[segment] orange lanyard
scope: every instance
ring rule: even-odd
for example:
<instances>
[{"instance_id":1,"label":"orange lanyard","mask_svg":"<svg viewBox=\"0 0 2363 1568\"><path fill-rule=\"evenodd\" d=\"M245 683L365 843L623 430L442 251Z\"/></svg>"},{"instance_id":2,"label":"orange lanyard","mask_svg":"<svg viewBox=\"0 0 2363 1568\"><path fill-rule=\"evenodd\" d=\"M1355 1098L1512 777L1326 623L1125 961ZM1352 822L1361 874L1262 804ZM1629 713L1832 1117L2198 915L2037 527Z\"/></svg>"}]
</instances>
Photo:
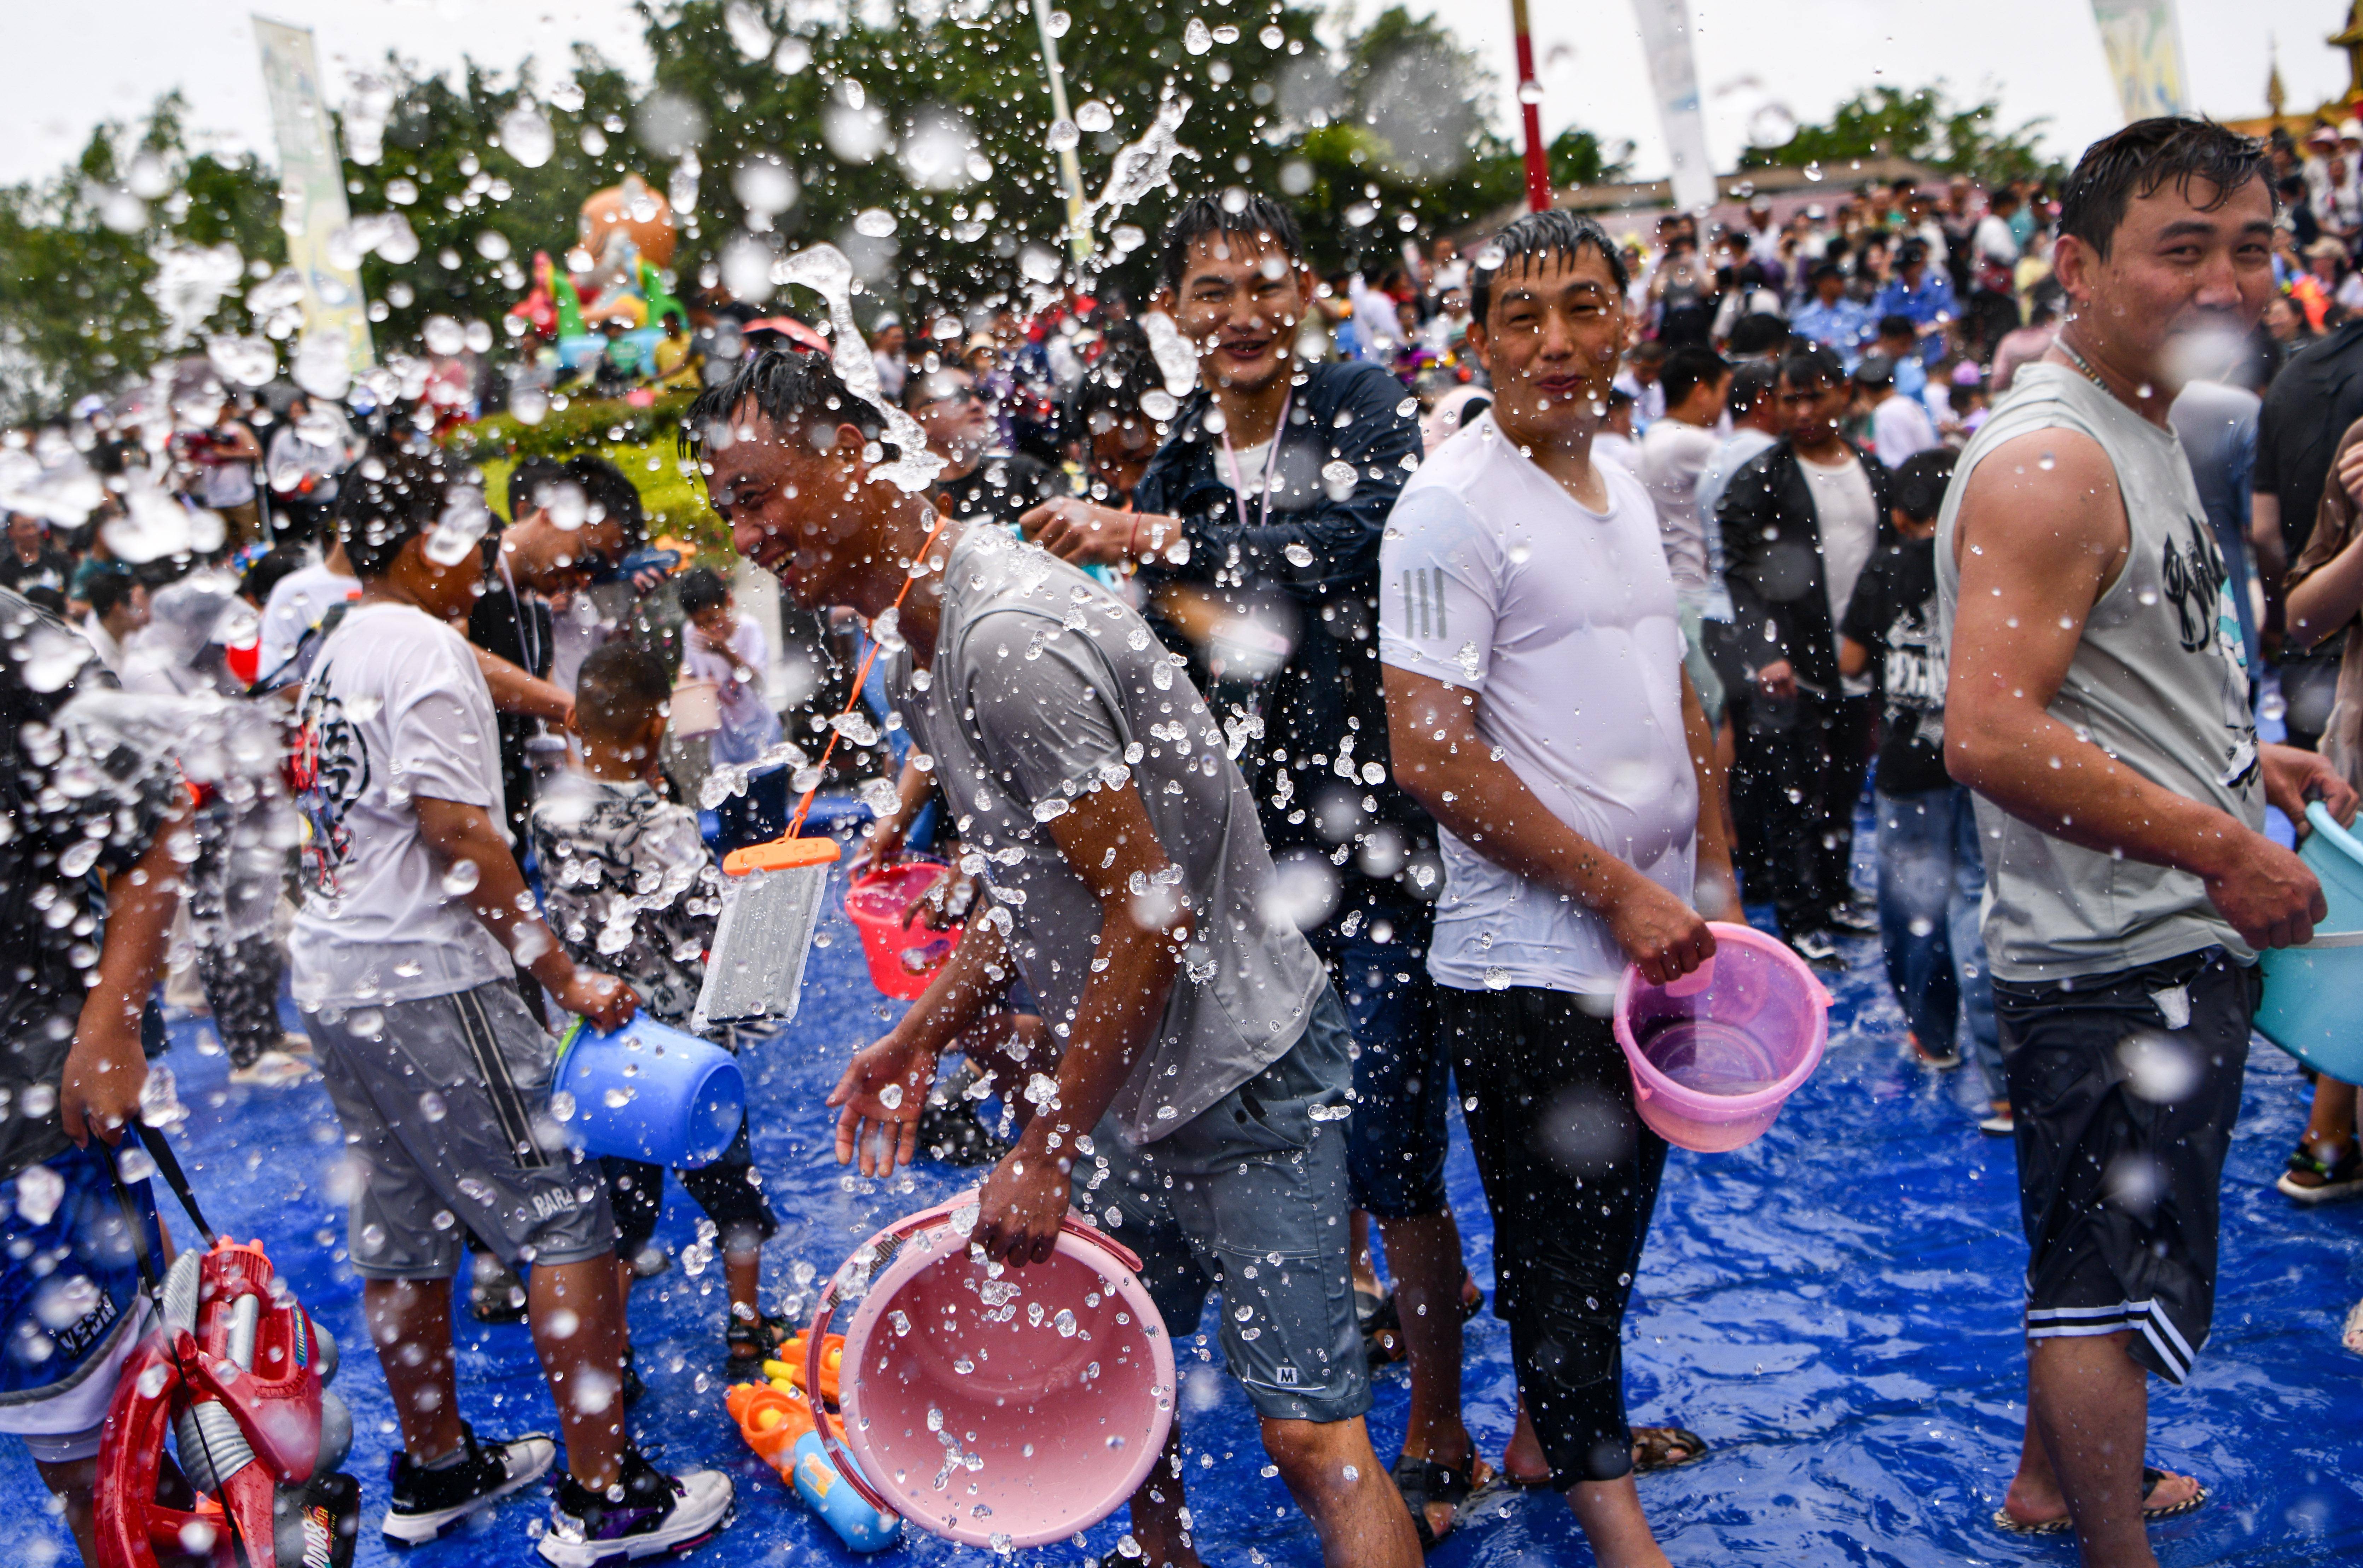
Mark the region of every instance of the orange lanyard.
<instances>
[{"instance_id":1,"label":"orange lanyard","mask_svg":"<svg viewBox=\"0 0 2363 1568\"><path fill-rule=\"evenodd\" d=\"M783 837L791 840L800 836L803 824L815 800L840 733L837 722L849 715L860 701L869 673L882 645L874 637L860 665L848 702L831 723L829 738L816 766L819 775L803 795ZM928 552L951 517L941 513L923 543L893 602L892 609L897 614L926 562Z\"/></svg>"}]
</instances>

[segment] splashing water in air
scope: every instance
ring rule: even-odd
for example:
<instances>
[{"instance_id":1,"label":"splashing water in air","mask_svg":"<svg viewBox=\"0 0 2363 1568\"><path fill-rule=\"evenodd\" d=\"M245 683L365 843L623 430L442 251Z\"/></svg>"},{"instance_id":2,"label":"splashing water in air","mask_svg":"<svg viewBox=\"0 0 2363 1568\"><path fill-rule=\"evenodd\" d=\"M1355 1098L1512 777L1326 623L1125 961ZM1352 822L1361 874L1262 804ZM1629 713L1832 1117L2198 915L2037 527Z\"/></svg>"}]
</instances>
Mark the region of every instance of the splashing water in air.
<instances>
[{"instance_id":1,"label":"splashing water in air","mask_svg":"<svg viewBox=\"0 0 2363 1568\"><path fill-rule=\"evenodd\" d=\"M785 282L812 289L826 301L832 328L832 364L849 390L878 411L885 423L887 439L898 449L897 460L874 466L872 475L914 495L926 490L943 468L945 460L929 450L926 435L913 417L883 395L875 365L853 317L850 300L854 269L843 252L832 244L821 243L802 250L782 262L779 272Z\"/></svg>"}]
</instances>

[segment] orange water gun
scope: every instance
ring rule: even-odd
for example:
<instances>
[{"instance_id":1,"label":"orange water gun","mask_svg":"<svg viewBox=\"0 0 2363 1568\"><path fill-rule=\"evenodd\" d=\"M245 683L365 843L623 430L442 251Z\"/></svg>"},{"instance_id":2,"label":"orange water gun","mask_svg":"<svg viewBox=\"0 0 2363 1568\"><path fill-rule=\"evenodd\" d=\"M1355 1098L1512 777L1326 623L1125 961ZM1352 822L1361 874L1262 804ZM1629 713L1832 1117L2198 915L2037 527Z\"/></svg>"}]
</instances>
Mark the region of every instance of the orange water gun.
<instances>
[{"instance_id":1,"label":"orange water gun","mask_svg":"<svg viewBox=\"0 0 2363 1568\"><path fill-rule=\"evenodd\" d=\"M900 1518L874 1507L845 1480L817 1438L812 1407L785 1376L774 1376L769 1384L739 1385L729 1389L725 1402L745 1441L856 1551L871 1552L893 1544L899 1538ZM782 1363L767 1363L767 1372Z\"/></svg>"},{"instance_id":2,"label":"orange water gun","mask_svg":"<svg viewBox=\"0 0 2363 1568\"><path fill-rule=\"evenodd\" d=\"M763 1366L764 1374L777 1387L781 1379L809 1396L810 1390L803 1389L809 1350L806 1334L800 1332L783 1347L777 1361L767 1361ZM823 1336L820 1397L834 1407L839 1400L839 1373L843 1354L844 1335L831 1334Z\"/></svg>"}]
</instances>

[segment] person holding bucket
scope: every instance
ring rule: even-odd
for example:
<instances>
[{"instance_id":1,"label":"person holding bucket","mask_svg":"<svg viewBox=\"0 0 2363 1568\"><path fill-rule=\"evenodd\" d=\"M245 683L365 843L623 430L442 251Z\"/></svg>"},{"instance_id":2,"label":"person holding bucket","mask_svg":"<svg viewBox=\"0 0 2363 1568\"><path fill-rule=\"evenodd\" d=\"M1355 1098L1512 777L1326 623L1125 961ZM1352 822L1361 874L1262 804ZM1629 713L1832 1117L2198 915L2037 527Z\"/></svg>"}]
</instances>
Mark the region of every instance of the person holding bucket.
<instances>
[{"instance_id":1,"label":"person holding bucket","mask_svg":"<svg viewBox=\"0 0 2363 1568\"><path fill-rule=\"evenodd\" d=\"M1050 1258L1071 1204L1134 1251L1169 1335L1193 1334L1211 1287L1225 1291L1219 1340L1258 1410L1265 1448L1337 1568L1409 1568L1421 1555L1411 1518L1368 1440L1370 1383L1348 1285L1346 1133L1350 1034L1315 953L1269 898L1274 872L1245 783L1204 704L1135 611L1080 571L995 528L943 517L875 471L891 459L884 412L855 395L824 358L774 351L703 394L682 426L739 551L771 572L804 608L847 606L877 624L901 595L889 692L949 800L987 896L926 994L886 1037L857 1054L836 1090L838 1158L882 1175L910 1160L937 1061L1022 973L1050 1032L1024 1049L962 1045L985 1058L1027 1119L1017 1145L983 1183L972 1240L1017 1271ZM1177 1441L1132 1500L1133 1535L1153 1567L1193 1564Z\"/></svg>"},{"instance_id":2,"label":"person holding bucket","mask_svg":"<svg viewBox=\"0 0 2363 1568\"><path fill-rule=\"evenodd\" d=\"M692 810L662 795L660 759L672 688L660 659L630 642L618 640L594 651L579 673L570 728L582 744L582 764L551 783L533 806L528 834L543 876L548 917L569 953L584 965L597 961L632 986L649 1014L668 1025L689 1029L703 976L700 955L713 945L719 875ZM784 1345L794 1325L760 1309L761 1247L779 1228L754 1169L744 1118L720 1159L676 1173L682 1185L714 1224L723 1254L729 1310L724 1344L733 1368L752 1369ZM634 1261L650 1245L663 1209L664 1166L610 1154L601 1157L619 1231L619 1287L627 1299L637 1273ZM626 1394L629 1399L638 1375L627 1346ZM731 1030L721 1025L712 1038L731 1046Z\"/></svg>"},{"instance_id":3,"label":"person holding bucket","mask_svg":"<svg viewBox=\"0 0 2363 1568\"><path fill-rule=\"evenodd\" d=\"M1625 264L1596 222L1559 209L1517 218L1480 252L1467 341L1493 377L1494 407L1431 456L1403 491L1383 542L1381 633L1392 751L1402 784L1442 825L1446 878L1426 965L1440 987L1470 1140L1494 1221L1498 1313L1508 1322L1525 1415L1503 1465L1514 1478L1564 1491L1601 1564L1657 1568L1668 1562L1639 1507L1634 1470L1697 1459L1704 1443L1681 1428L1633 1429L1625 1416L1622 1329L1668 1147L1636 1114L1633 1080L1613 1032L1610 1006L1629 962L1659 985L1701 968L1716 946L1693 898L1717 915L1736 907L1709 728L1683 665L1684 642L1654 506L1637 480L1592 453L1625 329Z\"/></svg>"},{"instance_id":4,"label":"person holding bucket","mask_svg":"<svg viewBox=\"0 0 2363 1568\"><path fill-rule=\"evenodd\" d=\"M2363 420L2357 420L2341 435L2332 459L2334 481L2324 485L2310 540L2286 578L2285 617L2289 639L2296 647L2316 646L2345 629L2335 699L2321 733L2318 750L2352 784L2363 788L2363 551L2356 546L2363 533ZM2363 1195L2363 1154L2357 1142L2357 1086L2317 1071L2307 1126L2276 1185L2298 1203L2310 1206Z\"/></svg>"},{"instance_id":5,"label":"person holding bucket","mask_svg":"<svg viewBox=\"0 0 2363 1568\"><path fill-rule=\"evenodd\" d=\"M350 473L338 500L339 527L364 593L322 646L306 688L293 768L304 816L303 901L290 940L292 982L357 1172L349 1224L351 1258L402 1434L383 1532L398 1543L422 1542L531 1485L553 1465L557 1447L543 1434L480 1443L460 1414L449 1290L468 1231L529 1273L528 1318L565 1436L566 1464L538 1551L563 1568L683 1548L721 1528L733 1485L719 1472L659 1473L627 1438L621 1407L624 1308L617 1286L614 1222L603 1185L574 1166L547 1102L556 1045L527 1015L511 965L521 965L565 1007L609 1029L629 1020L638 1003L628 985L575 964L540 917L508 847L494 700L474 654L455 628L473 603L485 567L464 524L478 508L442 458L384 445Z\"/></svg>"},{"instance_id":6,"label":"person holding bucket","mask_svg":"<svg viewBox=\"0 0 2363 1568\"><path fill-rule=\"evenodd\" d=\"M1938 523L1940 628L1949 645L1945 756L1953 777L1974 790L1990 862L1984 928L2015 1134L2027 1266L2027 1424L2017 1471L1993 1522L2014 1533L2073 1533L2086 1563L2151 1568L2146 1522L2200 1507L2205 1487L2146 1463L2149 1375L2181 1385L2208 1336L2214 1304L2221 1178L2239 1102L2257 993L2257 951L2305 943L2327 907L2313 872L2263 833L2267 800L2297 819L2314 788L2340 821L2353 817L2357 794L2323 758L2256 740L2244 643L2226 571L2168 411L2205 343L2251 330L2272 292L2273 193L2261 146L2210 121L2165 117L2139 121L2088 148L2066 183L2054 264L2071 310L2050 350L2025 368L1961 456Z\"/></svg>"}]
</instances>

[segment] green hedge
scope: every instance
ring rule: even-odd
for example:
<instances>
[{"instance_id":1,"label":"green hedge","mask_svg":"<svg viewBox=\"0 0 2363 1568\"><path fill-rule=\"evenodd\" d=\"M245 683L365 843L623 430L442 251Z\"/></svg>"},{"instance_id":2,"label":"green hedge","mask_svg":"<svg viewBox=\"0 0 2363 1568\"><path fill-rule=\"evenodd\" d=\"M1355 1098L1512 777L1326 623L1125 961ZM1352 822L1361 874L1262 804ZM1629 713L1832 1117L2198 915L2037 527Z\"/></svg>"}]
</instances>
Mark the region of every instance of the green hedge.
<instances>
[{"instance_id":1,"label":"green hedge","mask_svg":"<svg viewBox=\"0 0 2363 1568\"><path fill-rule=\"evenodd\" d=\"M538 423L529 425L507 414L497 415L453 429L445 443L457 454L480 463L505 457L514 461L534 456L561 457L611 444L644 445L671 442L696 393L685 389L660 395L649 406L638 407L620 400L574 397L564 409L553 408Z\"/></svg>"},{"instance_id":2,"label":"green hedge","mask_svg":"<svg viewBox=\"0 0 2363 1568\"><path fill-rule=\"evenodd\" d=\"M504 511L507 475L517 462L537 455L563 459L584 451L607 458L627 475L639 492L652 535L670 534L693 540L704 554L720 554L721 565L735 558L727 529L710 507L703 481L682 472L675 443L679 424L695 394L686 391L661 395L650 407L638 407L617 400L576 399L565 409L553 409L538 425L527 425L505 414L456 428L445 438L447 448L483 469L487 493Z\"/></svg>"}]
</instances>

